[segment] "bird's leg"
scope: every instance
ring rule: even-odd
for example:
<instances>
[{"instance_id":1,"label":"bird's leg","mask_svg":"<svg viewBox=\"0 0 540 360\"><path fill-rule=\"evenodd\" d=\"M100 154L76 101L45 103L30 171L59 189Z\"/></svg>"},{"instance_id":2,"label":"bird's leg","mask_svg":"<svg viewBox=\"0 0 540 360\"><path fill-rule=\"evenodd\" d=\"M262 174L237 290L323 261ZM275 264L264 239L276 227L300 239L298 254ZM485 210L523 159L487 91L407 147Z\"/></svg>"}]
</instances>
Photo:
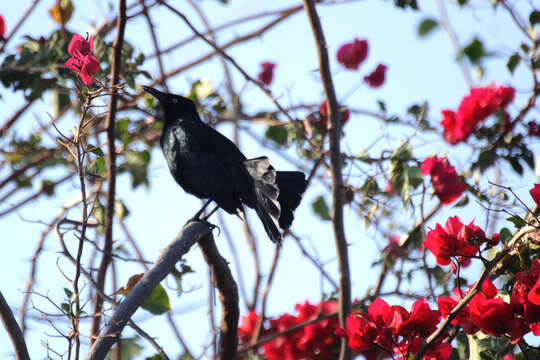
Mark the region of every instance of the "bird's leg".
<instances>
[{"instance_id":1,"label":"bird's leg","mask_svg":"<svg viewBox=\"0 0 540 360\"><path fill-rule=\"evenodd\" d=\"M195 221L199 221L201 215L212 201L211 199L210 199L206 201L206 202L203 206L193 217L188 220L188 222Z\"/></svg>"},{"instance_id":2,"label":"bird's leg","mask_svg":"<svg viewBox=\"0 0 540 360\"><path fill-rule=\"evenodd\" d=\"M219 236L220 231L219 227L215 225L210 223L207 219L219 208L219 205L218 205L202 218L200 218L201 215L212 201L210 198L197 213L191 218L186 222L186 226L189 222L196 221L198 221L206 223L209 227L213 230L217 228L219 232L218 234Z\"/></svg>"}]
</instances>

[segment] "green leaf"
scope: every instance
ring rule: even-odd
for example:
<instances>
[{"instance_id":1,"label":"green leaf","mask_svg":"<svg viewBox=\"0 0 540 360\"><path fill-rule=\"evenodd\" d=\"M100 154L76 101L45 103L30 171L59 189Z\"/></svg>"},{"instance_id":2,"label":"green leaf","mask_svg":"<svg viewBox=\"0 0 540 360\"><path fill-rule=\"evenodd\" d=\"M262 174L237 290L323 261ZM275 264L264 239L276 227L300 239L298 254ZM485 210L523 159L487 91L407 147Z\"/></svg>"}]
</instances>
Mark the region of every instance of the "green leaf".
<instances>
[{"instance_id":1,"label":"green leaf","mask_svg":"<svg viewBox=\"0 0 540 360\"><path fill-rule=\"evenodd\" d=\"M509 71L513 74L515 69L519 63L520 63L521 59L520 55L518 53L514 53L514 54L510 56L506 64Z\"/></svg>"},{"instance_id":2,"label":"green leaf","mask_svg":"<svg viewBox=\"0 0 540 360\"><path fill-rule=\"evenodd\" d=\"M438 22L435 20L431 18L426 18L421 21L419 25L418 24L417 32L420 37L425 37L438 27Z\"/></svg>"},{"instance_id":3,"label":"green leaf","mask_svg":"<svg viewBox=\"0 0 540 360\"><path fill-rule=\"evenodd\" d=\"M124 202L118 199L116 199L114 204L115 212L116 216L121 220L122 220L130 214L130 213L129 209L125 206Z\"/></svg>"},{"instance_id":4,"label":"green leaf","mask_svg":"<svg viewBox=\"0 0 540 360\"><path fill-rule=\"evenodd\" d=\"M509 157L508 160L513 169L520 175L523 175L523 172L524 170L522 166L519 161L519 158L515 157Z\"/></svg>"},{"instance_id":5,"label":"green leaf","mask_svg":"<svg viewBox=\"0 0 540 360\"><path fill-rule=\"evenodd\" d=\"M507 243L511 240L512 236L513 236L511 232L508 228L504 227L499 231L499 235L503 243Z\"/></svg>"},{"instance_id":6,"label":"green leaf","mask_svg":"<svg viewBox=\"0 0 540 360\"><path fill-rule=\"evenodd\" d=\"M54 195L55 185L56 184L52 181L47 179L43 179L41 183L41 188L40 190L48 196L50 196Z\"/></svg>"},{"instance_id":7,"label":"green leaf","mask_svg":"<svg viewBox=\"0 0 540 360\"><path fill-rule=\"evenodd\" d=\"M313 202L312 204L312 208L315 213L316 214L323 220L327 220L327 221L331 220L330 211L330 210L326 202L323 197L324 196L318 196Z\"/></svg>"},{"instance_id":8,"label":"green leaf","mask_svg":"<svg viewBox=\"0 0 540 360\"><path fill-rule=\"evenodd\" d=\"M289 141L289 135L287 129L283 126L269 126L266 131L265 133L265 137L275 142L280 145L288 145Z\"/></svg>"},{"instance_id":9,"label":"green leaf","mask_svg":"<svg viewBox=\"0 0 540 360\"><path fill-rule=\"evenodd\" d=\"M534 10L534 11L530 13L529 18L530 23L533 28L536 24L540 23L540 11Z\"/></svg>"},{"instance_id":10,"label":"green leaf","mask_svg":"<svg viewBox=\"0 0 540 360\"><path fill-rule=\"evenodd\" d=\"M516 228L519 229L526 225L526 223L522 218L517 215L514 215L506 219L507 220L513 223Z\"/></svg>"},{"instance_id":11,"label":"green leaf","mask_svg":"<svg viewBox=\"0 0 540 360\"><path fill-rule=\"evenodd\" d=\"M159 354L155 354L155 355L148 357L145 358L145 360L163 360L162 356Z\"/></svg>"},{"instance_id":12,"label":"green leaf","mask_svg":"<svg viewBox=\"0 0 540 360\"><path fill-rule=\"evenodd\" d=\"M99 157L104 157L105 155L101 148L99 147L97 147L91 144L88 144L87 146L87 150L91 152Z\"/></svg>"},{"instance_id":13,"label":"green leaf","mask_svg":"<svg viewBox=\"0 0 540 360\"><path fill-rule=\"evenodd\" d=\"M408 160L412 159L412 150L411 146L409 142L404 142L400 141L397 147L394 151L390 158L392 160Z\"/></svg>"},{"instance_id":14,"label":"green leaf","mask_svg":"<svg viewBox=\"0 0 540 360\"><path fill-rule=\"evenodd\" d=\"M494 163L496 158L496 154L494 149L489 149L481 151L478 157L478 165L481 172L483 172L487 169Z\"/></svg>"},{"instance_id":15,"label":"green leaf","mask_svg":"<svg viewBox=\"0 0 540 360\"><path fill-rule=\"evenodd\" d=\"M130 360L138 358L141 354L144 348L137 343L138 337L131 337L129 338L120 338L119 342L120 354L120 360ZM115 353L115 350L111 350L107 355L107 360L115 359L117 358L110 355ZM119 345L117 344L113 349L114 349Z\"/></svg>"},{"instance_id":16,"label":"green leaf","mask_svg":"<svg viewBox=\"0 0 540 360\"><path fill-rule=\"evenodd\" d=\"M469 202L469 197L467 196L463 196L459 201L454 204L454 207L462 207L466 206Z\"/></svg>"},{"instance_id":17,"label":"green leaf","mask_svg":"<svg viewBox=\"0 0 540 360\"><path fill-rule=\"evenodd\" d=\"M414 188L416 188L422 183L422 179L421 168L417 166L412 166L407 168L407 177L408 175L410 185Z\"/></svg>"},{"instance_id":18,"label":"green leaf","mask_svg":"<svg viewBox=\"0 0 540 360\"><path fill-rule=\"evenodd\" d=\"M486 51L484 47L483 42L477 38L474 38L462 51L462 55L466 56L472 64L478 64L485 57L489 55Z\"/></svg>"},{"instance_id":19,"label":"green leaf","mask_svg":"<svg viewBox=\"0 0 540 360\"><path fill-rule=\"evenodd\" d=\"M70 314L71 311L70 306L68 303L61 303L60 308L61 306L61 308L66 314Z\"/></svg>"},{"instance_id":20,"label":"green leaf","mask_svg":"<svg viewBox=\"0 0 540 360\"><path fill-rule=\"evenodd\" d=\"M169 298L164 288L160 283L154 289L148 298L142 303L142 308L152 313L152 314L159 315L171 310Z\"/></svg>"},{"instance_id":21,"label":"green leaf","mask_svg":"<svg viewBox=\"0 0 540 360\"><path fill-rule=\"evenodd\" d=\"M106 166L106 161L104 157L99 157L88 164L85 170L86 175L91 176L102 178L106 177L105 176Z\"/></svg>"},{"instance_id":22,"label":"green leaf","mask_svg":"<svg viewBox=\"0 0 540 360\"><path fill-rule=\"evenodd\" d=\"M70 290L66 288L63 289L68 299L72 299L71 298L73 294L74 293Z\"/></svg>"}]
</instances>

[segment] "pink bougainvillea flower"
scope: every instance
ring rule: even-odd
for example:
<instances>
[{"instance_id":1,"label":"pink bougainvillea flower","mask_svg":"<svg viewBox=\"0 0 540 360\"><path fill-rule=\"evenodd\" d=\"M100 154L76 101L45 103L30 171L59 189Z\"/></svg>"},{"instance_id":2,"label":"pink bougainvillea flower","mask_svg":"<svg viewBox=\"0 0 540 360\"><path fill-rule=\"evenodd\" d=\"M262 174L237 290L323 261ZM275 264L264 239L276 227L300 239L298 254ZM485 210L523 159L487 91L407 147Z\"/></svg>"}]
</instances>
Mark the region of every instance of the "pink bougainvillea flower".
<instances>
[{"instance_id":1,"label":"pink bougainvillea flower","mask_svg":"<svg viewBox=\"0 0 540 360\"><path fill-rule=\"evenodd\" d=\"M2 15L0 15L0 40L4 39L5 31L5 23L4 19Z\"/></svg>"},{"instance_id":2,"label":"pink bougainvillea flower","mask_svg":"<svg viewBox=\"0 0 540 360\"><path fill-rule=\"evenodd\" d=\"M327 128L328 126L328 108L327 101L323 101L320 105L319 110L319 112L321 116L321 123L322 127ZM339 108L341 116L341 121L342 125L343 125L349 121L350 115L349 111L346 107L342 107L340 106Z\"/></svg>"},{"instance_id":3,"label":"pink bougainvillea flower","mask_svg":"<svg viewBox=\"0 0 540 360\"><path fill-rule=\"evenodd\" d=\"M538 206L540 206L540 184L535 184L533 188L529 191L533 199Z\"/></svg>"},{"instance_id":4,"label":"pink bougainvillea flower","mask_svg":"<svg viewBox=\"0 0 540 360\"><path fill-rule=\"evenodd\" d=\"M466 188L466 184L461 181L458 176L454 167L448 164L447 158L439 158L436 156L427 158L422 162L421 167L422 175L431 175L431 180L435 193L443 205L446 205L451 203L460 197Z\"/></svg>"},{"instance_id":5,"label":"pink bougainvillea flower","mask_svg":"<svg viewBox=\"0 0 540 360\"><path fill-rule=\"evenodd\" d=\"M78 72L79 73L84 84L88 85L93 83L95 81L94 76L99 70L100 64L98 60L92 55L93 45L93 35L85 38L78 34L74 34L70 43L68 46L68 52L72 57L68 59L65 65L68 68Z\"/></svg>"},{"instance_id":6,"label":"pink bougainvillea flower","mask_svg":"<svg viewBox=\"0 0 540 360\"><path fill-rule=\"evenodd\" d=\"M368 52L368 44L367 40L363 40L355 39L353 42L344 44L338 49L337 54L337 61L345 67L346 69L357 70L362 62L366 59Z\"/></svg>"},{"instance_id":7,"label":"pink bougainvillea flower","mask_svg":"<svg viewBox=\"0 0 540 360\"><path fill-rule=\"evenodd\" d=\"M385 81L387 66L383 64L379 64L373 72L368 75L364 77L364 80L370 87L375 88L382 86Z\"/></svg>"},{"instance_id":8,"label":"pink bougainvillea flower","mask_svg":"<svg viewBox=\"0 0 540 360\"><path fill-rule=\"evenodd\" d=\"M470 243L465 235L469 232L474 232L479 233L472 221L470 225L464 225L458 216L448 218L444 227L437 223L436 228L429 231L423 245L434 254L439 265L447 265L451 262L450 258L459 256L468 257L474 256L478 251L477 241ZM470 228L468 230L463 228ZM462 266L466 265L462 263Z\"/></svg>"},{"instance_id":9,"label":"pink bougainvillea flower","mask_svg":"<svg viewBox=\"0 0 540 360\"><path fill-rule=\"evenodd\" d=\"M470 94L463 98L457 111L447 109L442 111L443 118L441 124L444 129L443 137L449 143L453 145L466 140L476 129L480 123L493 114L499 109L503 109L514 100L515 93L515 89L511 87L499 86L493 85L486 87L480 87L472 88Z\"/></svg>"},{"instance_id":10,"label":"pink bougainvillea flower","mask_svg":"<svg viewBox=\"0 0 540 360\"><path fill-rule=\"evenodd\" d=\"M258 75L258 79L265 85L267 86L271 84L273 80L274 74L274 69L276 66L276 64L272 62L262 62L260 65L262 69Z\"/></svg>"}]
</instances>

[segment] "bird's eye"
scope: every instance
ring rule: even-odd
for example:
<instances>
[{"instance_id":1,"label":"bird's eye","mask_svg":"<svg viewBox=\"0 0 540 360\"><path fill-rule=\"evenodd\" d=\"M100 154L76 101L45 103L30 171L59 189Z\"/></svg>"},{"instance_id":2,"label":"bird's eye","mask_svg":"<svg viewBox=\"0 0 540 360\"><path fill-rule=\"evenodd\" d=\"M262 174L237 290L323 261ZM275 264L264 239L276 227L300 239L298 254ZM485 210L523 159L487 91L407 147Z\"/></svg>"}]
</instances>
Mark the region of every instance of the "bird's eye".
<instances>
[{"instance_id":1,"label":"bird's eye","mask_svg":"<svg viewBox=\"0 0 540 360\"><path fill-rule=\"evenodd\" d=\"M173 104L177 104L178 103L178 99L177 98L173 98L172 101Z\"/></svg>"}]
</instances>

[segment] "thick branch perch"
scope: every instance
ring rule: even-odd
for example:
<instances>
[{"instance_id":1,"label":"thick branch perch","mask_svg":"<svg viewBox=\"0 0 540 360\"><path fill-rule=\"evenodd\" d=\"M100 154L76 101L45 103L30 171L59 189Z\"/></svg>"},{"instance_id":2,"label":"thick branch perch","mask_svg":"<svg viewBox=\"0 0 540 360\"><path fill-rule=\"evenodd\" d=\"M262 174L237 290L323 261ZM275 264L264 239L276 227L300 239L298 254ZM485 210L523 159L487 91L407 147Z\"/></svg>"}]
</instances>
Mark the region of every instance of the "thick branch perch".
<instances>
[{"instance_id":1,"label":"thick branch perch","mask_svg":"<svg viewBox=\"0 0 540 360\"><path fill-rule=\"evenodd\" d=\"M212 236L200 238L198 244L202 251L205 259L211 270L215 286L219 293L219 297L222 307L222 312L220 328L219 345L218 359L223 360L232 360L236 359L236 355L238 342L237 338L239 311L238 302L239 302L237 285L234 280L226 260L220 255Z\"/></svg>"},{"instance_id":2,"label":"thick branch perch","mask_svg":"<svg viewBox=\"0 0 540 360\"><path fill-rule=\"evenodd\" d=\"M15 318L11 309L0 291L0 316L3 324L13 344L15 351L15 355L17 360L28 360L30 359L24 338L21 330Z\"/></svg>"},{"instance_id":3,"label":"thick branch perch","mask_svg":"<svg viewBox=\"0 0 540 360\"><path fill-rule=\"evenodd\" d=\"M156 286L171 272L175 265L181 258L197 242L211 234L211 230L209 226L202 222L191 222L182 229L171 244L168 245L160 254L158 258L152 267L134 287L125 298L118 306L109 323L102 331L91 348L87 356L87 360L99 360L104 359L110 349L117 340L124 327L135 312L142 304Z\"/></svg>"}]
</instances>

